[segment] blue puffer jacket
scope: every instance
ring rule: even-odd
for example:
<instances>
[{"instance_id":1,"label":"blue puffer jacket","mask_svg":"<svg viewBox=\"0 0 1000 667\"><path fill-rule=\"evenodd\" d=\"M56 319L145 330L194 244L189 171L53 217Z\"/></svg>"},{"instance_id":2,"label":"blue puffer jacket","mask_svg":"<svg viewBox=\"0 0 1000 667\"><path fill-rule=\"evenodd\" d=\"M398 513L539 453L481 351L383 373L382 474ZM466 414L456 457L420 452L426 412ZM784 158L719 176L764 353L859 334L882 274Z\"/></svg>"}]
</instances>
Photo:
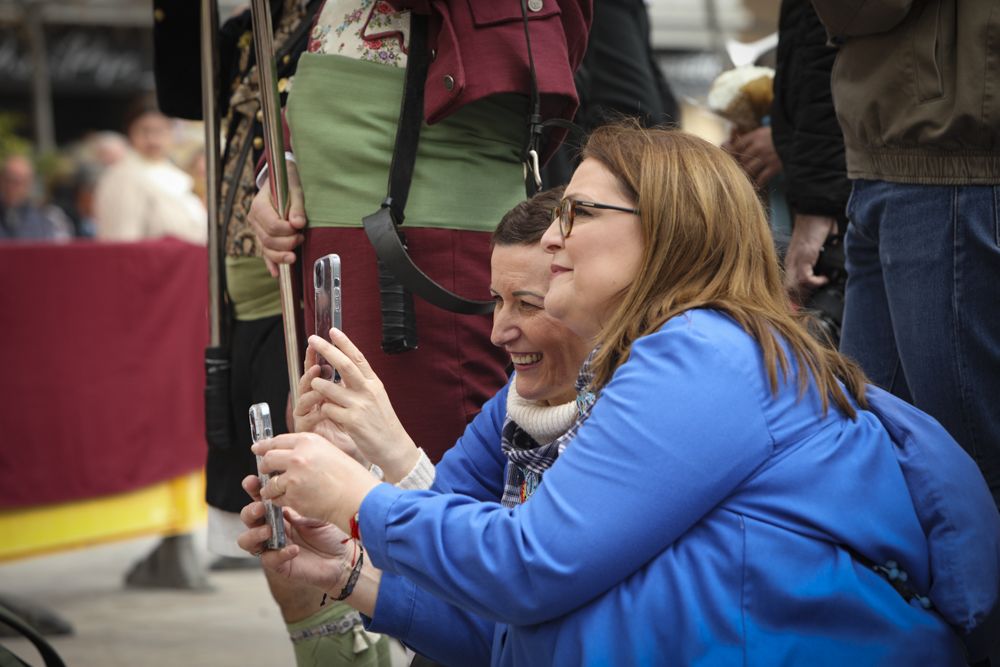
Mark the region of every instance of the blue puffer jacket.
<instances>
[{"instance_id":1,"label":"blue puffer jacket","mask_svg":"<svg viewBox=\"0 0 1000 667\"><path fill-rule=\"evenodd\" d=\"M372 561L385 571L372 627L395 633L431 658L451 664L536 665L845 665L965 665L960 616L978 628L995 605L1000 577L1000 519L976 467L933 421L884 394L872 393L881 416L863 410L854 422L832 408L824 417L814 386L799 398L794 373L772 395L758 344L725 315L702 309L679 316L634 344L632 354L604 390L591 415L529 502L511 511L488 499L500 491L503 461L488 443L499 423L501 401L493 402L471 427L476 437L460 441L462 465L489 480L461 493L403 491L383 484L366 496L360 514L362 535ZM947 614L906 599L866 563L896 562L915 591L949 607ZM905 456L929 437L962 497L927 499L948 485L933 486L934 465ZM940 555L953 559L942 571Z\"/></svg>"}]
</instances>

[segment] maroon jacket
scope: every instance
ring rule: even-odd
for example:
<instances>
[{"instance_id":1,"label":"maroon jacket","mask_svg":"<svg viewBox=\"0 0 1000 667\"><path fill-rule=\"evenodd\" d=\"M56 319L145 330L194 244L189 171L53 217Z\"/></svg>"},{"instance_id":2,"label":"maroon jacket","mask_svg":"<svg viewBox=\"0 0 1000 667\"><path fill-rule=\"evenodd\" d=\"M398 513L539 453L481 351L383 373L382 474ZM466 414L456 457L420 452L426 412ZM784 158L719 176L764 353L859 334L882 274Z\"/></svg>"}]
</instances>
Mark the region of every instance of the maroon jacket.
<instances>
[{"instance_id":1,"label":"maroon jacket","mask_svg":"<svg viewBox=\"0 0 1000 667\"><path fill-rule=\"evenodd\" d=\"M507 93L530 94L530 75L520 0L386 0L396 8L429 15L429 46L432 56L425 87L424 115L428 125L438 122L466 105L494 94ZM592 0L540 0L541 8L537 11L528 11L531 45L542 106L543 119L557 118L572 119L579 105L573 75L583 59L592 18ZM544 152L540 157L543 162L552 154L565 133L560 130L549 130ZM285 147L290 147L289 129L282 110ZM265 155L258 161L258 172L263 168ZM527 132L527 106L524 126Z\"/></svg>"},{"instance_id":2,"label":"maroon jacket","mask_svg":"<svg viewBox=\"0 0 1000 667\"><path fill-rule=\"evenodd\" d=\"M498 93L530 94L530 79L526 42L520 0L388 0L395 8L429 15L429 44L432 56L425 88L425 116L429 125L438 122L465 105ZM536 11L528 10L531 47L541 97L543 118L573 118L579 102L572 75L582 61L592 18L592 0L532 0L528 5L541 7Z\"/></svg>"}]
</instances>

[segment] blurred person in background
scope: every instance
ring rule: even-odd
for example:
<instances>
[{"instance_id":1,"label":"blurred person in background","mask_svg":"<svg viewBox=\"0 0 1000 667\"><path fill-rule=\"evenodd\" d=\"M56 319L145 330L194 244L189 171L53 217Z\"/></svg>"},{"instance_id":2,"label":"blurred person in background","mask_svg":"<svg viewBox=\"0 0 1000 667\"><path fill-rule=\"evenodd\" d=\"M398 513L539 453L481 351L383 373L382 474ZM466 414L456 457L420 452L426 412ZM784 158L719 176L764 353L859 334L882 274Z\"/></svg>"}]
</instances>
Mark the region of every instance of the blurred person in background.
<instances>
[{"instance_id":1,"label":"blurred person in background","mask_svg":"<svg viewBox=\"0 0 1000 667\"><path fill-rule=\"evenodd\" d=\"M843 136L836 118L830 84L830 74L837 50L827 43L826 31L808 0L783 0L780 13L778 54L774 85L775 97L771 115L773 140L784 168L787 185L786 195L794 213L792 238L786 258L786 288L796 294L805 295L828 282L828 278L817 275L813 271L825 241L846 223L845 214L850 185L846 173Z\"/></svg>"},{"instance_id":2,"label":"blurred person in background","mask_svg":"<svg viewBox=\"0 0 1000 667\"><path fill-rule=\"evenodd\" d=\"M78 165L74 177L74 206L77 217L75 221L78 237L93 238L96 234L96 225L94 214L96 190L100 175L102 170L98 166L91 163L83 162Z\"/></svg>"},{"instance_id":3,"label":"blurred person in background","mask_svg":"<svg viewBox=\"0 0 1000 667\"><path fill-rule=\"evenodd\" d=\"M585 133L623 116L637 117L644 126L677 125L680 119L678 103L654 56L651 42L649 13L646 0L595 0L593 4L594 17L584 58L573 79L580 99L580 106L573 120ZM579 162L580 138L569 135L542 170L543 180L547 188L567 183Z\"/></svg>"},{"instance_id":4,"label":"blurred person in background","mask_svg":"<svg viewBox=\"0 0 1000 667\"><path fill-rule=\"evenodd\" d=\"M93 238L96 234L96 223L94 217L96 189L101 176L108 168L127 156L130 152L127 139L120 133L108 131L89 131L79 140L58 151L45 186L49 194L48 200L64 212L70 221L73 234L78 238Z\"/></svg>"},{"instance_id":5,"label":"blurred person in background","mask_svg":"<svg viewBox=\"0 0 1000 667\"><path fill-rule=\"evenodd\" d=\"M204 245L207 241L207 211L194 191L192 177L172 163L168 157L172 144L172 121L158 110L154 96L144 95L132 102L125 114L125 128L131 150L102 172L97 185L93 208L97 239L126 242L173 237L189 243ZM165 536L154 550L133 565L124 578L126 586L141 588L174 588L203 590L208 588L207 578L198 566L191 533ZM114 160L114 140L110 140L110 151L103 157Z\"/></svg>"},{"instance_id":6,"label":"blurred person in background","mask_svg":"<svg viewBox=\"0 0 1000 667\"><path fill-rule=\"evenodd\" d=\"M160 112L153 97L144 95L133 103L126 114L126 132L132 151L112 165L101 177L96 191L95 215L98 238L105 240L130 241L171 236L196 244L205 244L207 239L207 216L204 206L195 193L193 179L167 158L172 143L170 119Z\"/></svg>"},{"instance_id":7,"label":"blurred person in background","mask_svg":"<svg viewBox=\"0 0 1000 667\"><path fill-rule=\"evenodd\" d=\"M125 136L117 132L109 131L100 131L92 134L87 140L88 148L93 154L93 158L102 168L111 167L129 154L129 144Z\"/></svg>"},{"instance_id":8,"label":"blurred person in background","mask_svg":"<svg viewBox=\"0 0 1000 667\"><path fill-rule=\"evenodd\" d=\"M204 206L207 206L207 175L205 155L203 146L199 146L192 152L187 157L183 162L184 170L193 178L193 191Z\"/></svg>"},{"instance_id":9,"label":"blurred person in background","mask_svg":"<svg viewBox=\"0 0 1000 667\"><path fill-rule=\"evenodd\" d=\"M836 49L828 44L826 31L808 0L783 0L780 8L778 49L774 82L774 99L771 110L771 135L784 171L785 195L792 214L791 236L784 259L786 288L796 301L817 314L817 323L836 345L839 341L844 305L844 284L846 280L841 233L846 227L846 207L851 185L847 179L843 135L836 117L831 90L831 75Z\"/></svg>"},{"instance_id":10,"label":"blurred person in background","mask_svg":"<svg viewBox=\"0 0 1000 667\"><path fill-rule=\"evenodd\" d=\"M93 218L93 201L98 180L104 168L91 156L87 154L85 142L75 145L60 153L56 159L56 166L49 177L47 187L49 201L66 215L70 223L73 235L78 238L92 238L95 234L95 224Z\"/></svg>"},{"instance_id":11,"label":"blurred person in background","mask_svg":"<svg viewBox=\"0 0 1000 667\"><path fill-rule=\"evenodd\" d=\"M36 182L35 167L27 156L14 154L4 159L0 176L0 239L45 240L67 239L72 236L72 223L62 211L55 207L37 204L33 199Z\"/></svg>"},{"instance_id":12,"label":"blurred person in background","mask_svg":"<svg viewBox=\"0 0 1000 667\"><path fill-rule=\"evenodd\" d=\"M790 234L790 221L785 195L785 182L782 174L783 166L772 136L771 111L774 94L774 69L761 63L773 61L774 49L769 49L757 56L753 64L737 66L720 74L712 84L708 98L709 107L732 123L729 139L720 146L739 163L767 204L769 221L780 257L782 257Z\"/></svg>"}]
</instances>

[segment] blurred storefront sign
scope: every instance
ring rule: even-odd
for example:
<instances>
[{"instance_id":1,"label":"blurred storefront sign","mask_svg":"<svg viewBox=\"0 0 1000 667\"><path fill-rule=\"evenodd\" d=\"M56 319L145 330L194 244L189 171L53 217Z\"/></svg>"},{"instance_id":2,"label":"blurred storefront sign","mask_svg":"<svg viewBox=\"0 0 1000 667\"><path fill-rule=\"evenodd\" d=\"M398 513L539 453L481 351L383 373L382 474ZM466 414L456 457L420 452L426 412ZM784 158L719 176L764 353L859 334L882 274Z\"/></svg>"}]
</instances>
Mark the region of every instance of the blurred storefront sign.
<instances>
[{"instance_id":1,"label":"blurred storefront sign","mask_svg":"<svg viewBox=\"0 0 1000 667\"><path fill-rule=\"evenodd\" d=\"M153 90L152 57L153 0L0 0L0 112L12 112L28 120L26 129L42 153L95 129L120 129L123 110L136 93ZM235 8L240 0L219 0L220 14L225 16Z\"/></svg>"},{"instance_id":2,"label":"blurred storefront sign","mask_svg":"<svg viewBox=\"0 0 1000 667\"><path fill-rule=\"evenodd\" d=\"M120 95L124 92L148 89L153 86L150 34L150 28L141 28L94 26L57 26L45 26L43 36L47 53L49 82L53 92L87 93L108 92ZM35 72L33 57L26 30L10 30L0 34L0 94L26 93L30 88Z\"/></svg>"},{"instance_id":3,"label":"blurred storefront sign","mask_svg":"<svg viewBox=\"0 0 1000 667\"><path fill-rule=\"evenodd\" d=\"M117 129L124 101L138 92L152 88L151 5L147 2L88 3L71 0L24 0L0 5L0 109L18 114L30 120L29 126L37 149L43 153L92 129Z\"/></svg>"}]
</instances>

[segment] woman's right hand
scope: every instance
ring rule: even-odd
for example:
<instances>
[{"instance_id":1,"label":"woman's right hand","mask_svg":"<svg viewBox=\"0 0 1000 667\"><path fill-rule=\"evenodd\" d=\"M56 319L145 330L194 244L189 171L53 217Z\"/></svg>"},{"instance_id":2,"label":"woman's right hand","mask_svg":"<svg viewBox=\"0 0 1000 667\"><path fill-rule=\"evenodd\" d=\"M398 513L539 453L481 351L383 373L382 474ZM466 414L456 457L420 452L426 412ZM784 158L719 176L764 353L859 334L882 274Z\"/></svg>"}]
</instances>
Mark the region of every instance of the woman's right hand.
<instances>
[{"instance_id":1,"label":"woman's right hand","mask_svg":"<svg viewBox=\"0 0 1000 667\"><path fill-rule=\"evenodd\" d=\"M291 264L295 262L295 249L302 243L304 238L301 231L307 224L304 207L304 197L295 163L290 161L287 164L289 210L287 221L281 218L272 199L269 178L255 196L248 213L248 218L260 242L263 258L272 276L278 276L278 264L284 263Z\"/></svg>"},{"instance_id":2,"label":"woman's right hand","mask_svg":"<svg viewBox=\"0 0 1000 667\"><path fill-rule=\"evenodd\" d=\"M311 387L312 379L320 377L320 368L317 363L315 350L307 347L305 361L305 370L298 384L299 399L293 410L294 432L310 432L319 435L333 444L363 465L368 466L370 463L348 434L342 428L327 417L321 410L324 399L323 395Z\"/></svg>"},{"instance_id":3,"label":"woman's right hand","mask_svg":"<svg viewBox=\"0 0 1000 667\"><path fill-rule=\"evenodd\" d=\"M271 528L264 520L264 505L260 498L260 482L258 477L250 475L241 484L254 501L244 507L239 516L247 529L237 538L237 544L248 553L259 556L263 566L290 579L313 586L323 591L335 594L343 588L349 576L356 547L346 534L334 525L323 521L305 518L290 508L283 508L287 546L279 550L265 550L266 542L271 534Z\"/></svg>"},{"instance_id":4,"label":"woman's right hand","mask_svg":"<svg viewBox=\"0 0 1000 667\"><path fill-rule=\"evenodd\" d=\"M348 434L366 459L381 467L386 482L395 484L411 472L420 458L420 451L406 432L394 411L384 387L363 355L342 331L331 329L332 344L317 336L310 336L306 362L321 353L339 372L342 379L336 383L321 378L317 369L310 369L306 374L312 394L306 403L316 402L322 415ZM306 399L303 393L299 404Z\"/></svg>"}]
</instances>

